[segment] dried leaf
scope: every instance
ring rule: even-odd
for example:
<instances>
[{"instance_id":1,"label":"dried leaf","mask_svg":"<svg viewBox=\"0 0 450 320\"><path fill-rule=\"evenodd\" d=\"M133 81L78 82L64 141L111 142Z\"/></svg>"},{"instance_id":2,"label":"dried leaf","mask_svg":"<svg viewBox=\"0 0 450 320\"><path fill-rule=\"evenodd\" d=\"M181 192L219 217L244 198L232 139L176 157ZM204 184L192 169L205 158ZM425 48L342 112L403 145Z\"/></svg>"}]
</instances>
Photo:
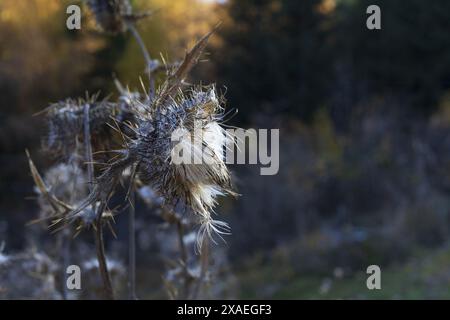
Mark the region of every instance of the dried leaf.
<instances>
[{"instance_id":1,"label":"dried leaf","mask_svg":"<svg viewBox=\"0 0 450 320\"><path fill-rule=\"evenodd\" d=\"M200 39L192 49L188 53L187 52L183 61L174 74L170 75L164 84L163 89L155 105L157 107L165 103L170 96L174 95L181 86L183 82L195 64L196 65L202 53L206 46L210 36L217 30L217 26L214 29Z\"/></svg>"}]
</instances>

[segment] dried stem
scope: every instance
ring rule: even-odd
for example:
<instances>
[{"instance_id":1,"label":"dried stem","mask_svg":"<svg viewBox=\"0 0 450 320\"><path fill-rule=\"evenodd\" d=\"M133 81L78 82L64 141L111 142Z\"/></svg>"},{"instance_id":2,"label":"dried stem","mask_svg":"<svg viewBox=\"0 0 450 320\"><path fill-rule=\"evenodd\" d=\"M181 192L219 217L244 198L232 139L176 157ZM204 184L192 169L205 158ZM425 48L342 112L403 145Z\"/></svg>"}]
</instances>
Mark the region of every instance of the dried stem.
<instances>
[{"instance_id":1,"label":"dried stem","mask_svg":"<svg viewBox=\"0 0 450 320\"><path fill-rule=\"evenodd\" d=\"M63 264L62 273L63 290L62 292L64 301L65 300L69 299L68 290L66 283L68 275L67 276L66 269L67 267L70 263L70 239L68 233L69 232L65 232L61 235L62 245L62 249L61 247L62 255L62 266Z\"/></svg>"},{"instance_id":2,"label":"dried stem","mask_svg":"<svg viewBox=\"0 0 450 320\"><path fill-rule=\"evenodd\" d=\"M205 279L209 263L209 238L206 237L203 241L202 244L200 256L201 262L201 268L200 275L193 293L191 297L191 299L197 299L201 288Z\"/></svg>"},{"instance_id":3,"label":"dried stem","mask_svg":"<svg viewBox=\"0 0 450 320\"><path fill-rule=\"evenodd\" d=\"M129 196L130 205L129 212L129 227L128 225L129 231L129 262L128 273L129 277L128 281L129 289L129 300L137 300L136 289L136 249L135 242L136 244L135 233L135 193L133 189L132 189ZM133 181L130 182L133 183Z\"/></svg>"},{"instance_id":4,"label":"dried stem","mask_svg":"<svg viewBox=\"0 0 450 320\"><path fill-rule=\"evenodd\" d=\"M102 225L102 218L103 212L106 206L106 201L101 203L96 214L96 219L94 231L95 237L97 258L99 265L99 269L103 283L105 299L114 299L114 295L108 270L105 254ZM92 149L90 136L89 115L90 104L86 104L84 107L84 136L85 156L88 170L89 190L92 191L93 187L94 174L93 165ZM93 204L91 209L95 210L95 204Z\"/></svg>"},{"instance_id":5,"label":"dried stem","mask_svg":"<svg viewBox=\"0 0 450 320\"><path fill-rule=\"evenodd\" d=\"M133 300L137 300L135 283L136 283L136 264L135 242L136 242L135 235L135 197L133 189L130 194L129 230L129 298ZM144 57L146 64L146 72L148 76L149 80L149 96L152 100L155 95L155 83L153 78L151 74L153 66L151 58L146 46L134 24L128 21L128 28L131 32L138 44ZM131 181L131 186L135 181ZM134 176L130 177L133 180Z\"/></svg>"},{"instance_id":6,"label":"dried stem","mask_svg":"<svg viewBox=\"0 0 450 320\"><path fill-rule=\"evenodd\" d=\"M128 28L131 32L138 44L144 57L146 64L146 72L148 76L149 80L149 94L150 98L153 98L155 94L155 83L153 77L151 76L152 70L152 61L149 53L143 40L138 31L133 23L129 22L128 23Z\"/></svg>"},{"instance_id":7,"label":"dried stem","mask_svg":"<svg viewBox=\"0 0 450 320\"><path fill-rule=\"evenodd\" d=\"M176 220L176 224L179 244L181 257L182 266L183 270L184 280L183 286L184 284L184 293L182 297L181 298L186 300L189 296L189 290L191 282L191 278L189 274L188 265L188 258L186 246L184 240L184 232L182 223L181 218L180 218Z\"/></svg>"},{"instance_id":8,"label":"dried stem","mask_svg":"<svg viewBox=\"0 0 450 320\"><path fill-rule=\"evenodd\" d=\"M99 264L99 269L102 279L104 286L104 291L105 299L114 300L114 294L108 269L105 254L104 242L103 238L102 217L103 212L106 206L106 202L102 202L98 208L95 228L96 244L97 257Z\"/></svg>"},{"instance_id":9,"label":"dried stem","mask_svg":"<svg viewBox=\"0 0 450 320\"><path fill-rule=\"evenodd\" d=\"M61 233L57 235L55 245L56 249L55 251L60 253L60 257L59 257L61 265L61 268L60 273L61 279L59 284L59 288L61 292L63 300L67 300L67 291L68 293L66 282L67 277L66 268L65 253L64 249L65 245L65 234Z\"/></svg>"},{"instance_id":10,"label":"dried stem","mask_svg":"<svg viewBox=\"0 0 450 320\"><path fill-rule=\"evenodd\" d=\"M84 137L85 157L85 161L87 165L88 176L89 192L93 191L92 190L94 176L93 161L92 148L91 144L89 111L90 111L90 106L87 102L84 107Z\"/></svg>"}]
</instances>

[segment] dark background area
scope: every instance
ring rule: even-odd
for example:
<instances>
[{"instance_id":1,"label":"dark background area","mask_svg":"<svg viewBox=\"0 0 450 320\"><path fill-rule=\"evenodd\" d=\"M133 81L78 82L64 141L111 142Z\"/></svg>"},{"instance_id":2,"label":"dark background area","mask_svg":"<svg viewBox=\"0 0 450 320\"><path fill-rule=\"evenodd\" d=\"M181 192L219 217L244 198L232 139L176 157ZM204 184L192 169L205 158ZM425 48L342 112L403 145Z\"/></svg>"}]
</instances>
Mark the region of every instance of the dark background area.
<instances>
[{"instance_id":1,"label":"dark background area","mask_svg":"<svg viewBox=\"0 0 450 320\"><path fill-rule=\"evenodd\" d=\"M227 123L247 128L280 128L280 170L276 176L260 176L258 166L233 166L233 170L240 197L236 200L225 199L217 211L231 224L233 234L227 237L227 253L237 285L236 298L449 298L450 274L450 92L450 2L445 0L424 1L302 0L151 1L136 1L132 4L138 8L160 8L159 13L138 24L152 56L176 60L183 56L186 48L221 20L222 24L207 49L207 60L195 68L190 82L217 83L219 90L226 93L227 107L240 112ZM65 28L65 1L35 0L0 0L0 242L4 240L6 252L18 252L28 247L26 223L37 215L37 202L26 199L33 195L33 184L26 161L25 149L29 149L40 169L52 164L39 150L45 130L43 118L33 115L53 102L69 97L84 96L86 91L115 96L112 73L131 87L138 89L143 63L137 47L128 34L113 37L98 34L86 17L81 31L70 31ZM365 270L369 264L378 264L383 270L383 291L371 292L365 288ZM371 3L381 7L382 30L368 30L366 9ZM147 249L140 248L142 256L152 255ZM143 205L137 215L147 214ZM125 222L118 221L119 234Z\"/></svg>"}]
</instances>

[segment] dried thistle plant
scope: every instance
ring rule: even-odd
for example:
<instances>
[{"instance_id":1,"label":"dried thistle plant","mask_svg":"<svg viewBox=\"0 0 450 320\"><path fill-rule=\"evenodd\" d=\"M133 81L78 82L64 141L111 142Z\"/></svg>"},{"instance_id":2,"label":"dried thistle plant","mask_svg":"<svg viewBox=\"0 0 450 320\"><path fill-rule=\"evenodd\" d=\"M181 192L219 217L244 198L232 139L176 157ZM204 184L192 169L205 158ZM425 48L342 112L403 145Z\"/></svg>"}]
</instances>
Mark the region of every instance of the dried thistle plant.
<instances>
[{"instance_id":1,"label":"dried thistle plant","mask_svg":"<svg viewBox=\"0 0 450 320\"><path fill-rule=\"evenodd\" d=\"M149 186L163 199L164 219L177 228L182 263L172 270L181 268L182 282L192 288L184 290L186 298L195 298L199 287L207 275L208 261L208 240L229 233L228 224L212 218L217 196L229 194L235 195L232 189L229 171L224 161L224 151L231 141L221 124L224 116L223 102L217 93L215 86L187 86L184 82L193 66L197 63L213 31L204 36L186 55L183 61L168 70L166 79L156 90L152 75L162 65L150 59L148 52L134 25L136 20L149 14L134 14L128 0L86 0L103 31L114 33L130 30L141 47L146 63L150 89L148 93L141 94L125 90L116 79L120 95L118 102L98 101L96 96L76 100L70 99L53 104L45 110L49 131L44 144L46 152L60 157L64 162L50 171L64 170L70 165L85 178L76 180L83 184L75 186L78 190L75 198L54 191L60 182L66 184L68 179L59 182L54 180L49 171L43 179L28 154L30 169L42 204L46 204L46 213L41 219L52 221L50 226L59 231L75 224L76 234L86 227L94 226L98 264L104 285L106 298L114 298L104 247L102 228L113 220L113 214L108 208L109 199L114 193L118 184L125 179L129 181L127 199L130 203L129 222L130 229L129 249L131 297L135 297L133 284L135 279L134 216L134 190L139 186ZM196 246L200 256L198 273L193 272L188 263L185 229L192 229L192 222L199 224ZM188 158L200 157L209 161L181 163L173 161L180 149L189 150ZM177 212L180 208L195 213L186 220ZM166 286L179 281L177 277L167 277ZM94 171L94 162L103 165Z\"/></svg>"},{"instance_id":2,"label":"dried thistle plant","mask_svg":"<svg viewBox=\"0 0 450 320\"><path fill-rule=\"evenodd\" d=\"M224 113L213 85L205 90L193 87L186 95L181 89L184 78L198 59L210 35L208 34L187 54L183 62L174 74L169 75L167 80L158 91L155 99L147 105L148 101L133 101L134 120L129 126L134 131L134 136L128 138L124 147L119 153L123 156L109 164L105 170L97 179L92 193L79 207L68 215L66 219L71 219L79 214L87 207L98 201L106 203L110 195L125 169L133 167L133 175L156 190L164 197L166 205L176 205L180 202L195 213L201 226L199 235L198 248L200 248L205 235L212 236L213 231L220 235L228 232L228 226L223 222L214 220L211 214L217 195L234 194L231 187L229 172L224 162L224 150L228 139L225 130L219 125ZM200 164L176 164L170 159L177 150L172 138L175 134L179 134L180 142L185 150L193 149L194 153L207 154L211 161L204 161ZM200 139L201 151L193 141Z\"/></svg>"}]
</instances>

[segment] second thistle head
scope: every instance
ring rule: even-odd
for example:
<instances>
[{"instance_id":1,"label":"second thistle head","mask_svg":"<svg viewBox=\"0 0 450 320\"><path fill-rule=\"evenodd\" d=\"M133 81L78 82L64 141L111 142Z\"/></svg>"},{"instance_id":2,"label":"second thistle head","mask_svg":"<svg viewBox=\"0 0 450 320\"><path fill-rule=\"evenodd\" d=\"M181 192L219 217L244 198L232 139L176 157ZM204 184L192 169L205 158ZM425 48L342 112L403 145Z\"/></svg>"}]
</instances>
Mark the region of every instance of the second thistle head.
<instances>
[{"instance_id":1,"label":"second thistle head","mask_svg":"<svg viewBox=\"0 0 450 320\"><path fill-rule=\"evenodd\" d=\"M115 33L124 32L126 29L126 17L131 16L132 12L132 8L129 0L87 0L88 6L95 16L97 24L102 30L106 32Z\"/></svg>"},{"instance_id":2,"label":"second thistle head","mask_svg":"<svg viewBox=\"0 0 450 320\"><path fill-rule=\"evenodd\" d=\"M114 34L127 31L129 23L133 23L136 21L149 16L151 13L147 11L135 13L132 8L130 0L86 0L88 6L93 13L97 24L100 29L105 32Z\"/></svg>"}]
</instances>

